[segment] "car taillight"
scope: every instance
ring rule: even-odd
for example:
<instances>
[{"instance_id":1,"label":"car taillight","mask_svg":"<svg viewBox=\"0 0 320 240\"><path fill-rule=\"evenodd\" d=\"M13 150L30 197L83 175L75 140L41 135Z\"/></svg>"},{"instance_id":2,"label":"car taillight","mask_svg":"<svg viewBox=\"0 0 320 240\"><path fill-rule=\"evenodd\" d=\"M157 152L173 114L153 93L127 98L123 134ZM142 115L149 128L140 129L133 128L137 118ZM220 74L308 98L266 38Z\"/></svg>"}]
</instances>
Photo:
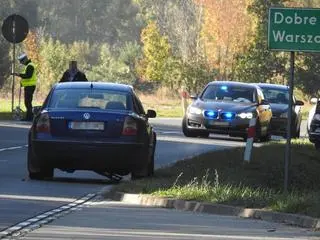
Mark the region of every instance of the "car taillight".
<instances>
[{"instance_id":1,"label":"car taillight","mask_svg":"<svg viewBox=\"0 0 320 240\"><path fill-rule=\"evenodd\" d=\"M49 114L47 113L42 113L39 118L36 125L36 131L39 133L50 133L50 121Z\"/></svg>"},{"instance_id":2,"label":"car taillight","mask_svg":"<svg viewBox=\"0 0 320 240\"><path fill-rule=\"evenodd\" d=\"M137 123L134 118L130 117L126 117L126 118L124 122L123 128L122 135L128 136L132 136L137 134Z\"/></svg>"}]
</instances>

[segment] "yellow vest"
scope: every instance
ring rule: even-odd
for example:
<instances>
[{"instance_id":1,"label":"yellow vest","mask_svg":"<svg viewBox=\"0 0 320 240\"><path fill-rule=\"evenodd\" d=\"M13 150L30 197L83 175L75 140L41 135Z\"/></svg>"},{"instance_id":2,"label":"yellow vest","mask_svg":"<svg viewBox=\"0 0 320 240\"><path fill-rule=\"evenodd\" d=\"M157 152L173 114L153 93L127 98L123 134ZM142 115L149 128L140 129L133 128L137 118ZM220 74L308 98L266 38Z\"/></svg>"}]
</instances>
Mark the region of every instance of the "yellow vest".
<instances>
[{"instance_id":1,"label":"yellow vest","mask_svg":"<svg viewBox=\"0 0 320 240\"><path fill-rule=\"evenodd\" d=\"M22 73L25 74L26 72L27 67L29 66L33 66L34 70L32 75L31 78L23 79L22 78L21 83L22 87L32 86L36 86L37 80L36 73L36 69L35 65L31 62L27 64L24 69Z\"/></svg>"}]
</instances>

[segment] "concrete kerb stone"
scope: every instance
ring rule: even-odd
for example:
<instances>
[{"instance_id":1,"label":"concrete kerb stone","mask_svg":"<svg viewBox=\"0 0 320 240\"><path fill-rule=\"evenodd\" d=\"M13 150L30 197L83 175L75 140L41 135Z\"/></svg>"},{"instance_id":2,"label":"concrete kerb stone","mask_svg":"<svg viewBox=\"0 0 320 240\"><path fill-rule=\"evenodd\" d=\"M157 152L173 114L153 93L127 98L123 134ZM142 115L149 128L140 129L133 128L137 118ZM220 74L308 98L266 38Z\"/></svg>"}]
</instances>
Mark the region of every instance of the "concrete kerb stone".
<instances>
[{"instance_id":1,"label":"concrete kerb stone","mask_svg":"<svg viewBox=\"0 0 320 240\"><path fill-rule=\"evenodd\" d=\"M181 210L182 211L189 211L201 213L224 215L235 216L246 218L258 219L267 221L278 222L316 230L320 230L320 219L310 217L296 214L282 213L278 212L274 212L266 210L248 208L236 207L227 205L219 204L215 204L192 201L186 201L186 200L158 197L145 194L131 194L119 192L111 192L106 191L100 193L104 198L109 199L115 201L120 201L125 203L143 205L141 206L157 207Z\"/></svg>"}]
</instances>

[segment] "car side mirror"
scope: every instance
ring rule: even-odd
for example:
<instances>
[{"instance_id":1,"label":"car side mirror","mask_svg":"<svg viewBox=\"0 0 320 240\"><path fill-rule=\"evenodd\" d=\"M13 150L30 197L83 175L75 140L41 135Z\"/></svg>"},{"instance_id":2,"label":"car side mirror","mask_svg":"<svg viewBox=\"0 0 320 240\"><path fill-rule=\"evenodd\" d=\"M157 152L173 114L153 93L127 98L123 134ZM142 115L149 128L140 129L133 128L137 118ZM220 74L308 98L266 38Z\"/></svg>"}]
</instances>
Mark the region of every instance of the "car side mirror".
<instances>
[{"instance_id":1,"label":"car side mirror","mask_svg":"<svg viewBox=\"0 0 320 240\"><path fill-rule=\"evenodd\" d=\"M34 115L38 115L40 113L42 106L34 106L32 110Z\"/></svg>"},{"instance_id":2,"label":"car side mirror","mask_svg":"<svg viewBox=\"0 0 320 240\"><path fill-rule=\"evenodd\" d=\"M318 100L317 98L311 98L310 102L312 103L310 104L317 104Z\"/></svg>"},{"instance_id":3,"label":"car side mirror","mask_svg":"<svg viewBox=\"0 0 320 240\"><path fill-rule=\"evenodd\" d=\"M190 95L190 98L194 100L195 100L199 97L198 96L197 94L192 94L194 95Z\"/></svg>"},{"instance_id":4,"label":"car side mirror","mask_svg":"<svg viewBox=\"0 0 320 240\"><path fill-rule=\"evenodd\" d=\"M156 111L152 110L147 110L147 117L150 118L156 118Z\"/></svg>"},{"instance_id":5,"label":"car side mirror","mask_svg":"<svg viewBox=\"0 0 320 240\"><path fill-rule=\"evenodd\" d=\"M295 105L299 106L303 106L304 104L304 102L300 100L296 100Z\"/></svg>"},{"instance_id":6,"label":"car side mirror","mask_svg":"<svg viewBox=\"0 0 320 240\"><path fill-rule=\"evenodd\" d=\"M261 99L260 105L269 105L270 104L268 100L264 99L262 101Z\"/></svg>"}]
</instances>

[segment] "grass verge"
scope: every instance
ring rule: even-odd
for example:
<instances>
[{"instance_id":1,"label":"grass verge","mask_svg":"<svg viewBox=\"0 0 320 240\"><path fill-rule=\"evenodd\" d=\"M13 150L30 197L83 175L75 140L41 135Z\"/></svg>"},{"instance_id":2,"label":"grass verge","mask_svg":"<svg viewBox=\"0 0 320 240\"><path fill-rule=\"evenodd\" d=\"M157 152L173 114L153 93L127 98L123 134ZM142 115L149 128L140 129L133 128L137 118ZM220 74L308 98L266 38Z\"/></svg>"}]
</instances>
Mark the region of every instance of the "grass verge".
<instances>
[{"instance_id":1,"label":"grass verge","mask_svg":"<svg viewBox=\"0 0 320 240\"><path fill-rule=\"evenodd\" d=\"M282 191L284 175L284 162L285 142L272 142L261 147L254 148L251 162L247 164L243 163L244 148L236 148L225 151L207 153L197 157L187 160L178 162L171 166L157 170L153 178L139 180L132 182L120 183L111 191L120 191L132 193L142 193L165 197L170 197L187 200L193 200L226 204L237 206L252 208L260 208L283 212L304 214L315 217L320 217L320 178L318 177L320 170L320 158L319 154L308 140L298 140L292 142L292 157L290 167L290 192L285 195Z\"/></svg>"},{"instance_id":2,"label":"grass verge","mask_svg":"<svg viewBox=\"0 0 320 240\"><path fill-rule=\"evenodd\" d=\"M154 95L148 94L138 93L138 95L145 109L152 109L156 111L158 117L183 117L183 111L181 99L179 99L179 95L178 93L176 97L169 97L170 95L166 92L157 91ZM191 103L191 99L187 102Z\"/></svg>"},{"instance_id":3,"label":"grass verge","mask_svg":"<svg viewBox=\"0 0 320 240\"><path fill-rule=\"evenodd\" d=\"M11 104L11 100L5 99L1 98L3 99L0 99L0 120L12 120L12 112L11 108L12 108ZM21 106L24 111L25 111L25 108Z\"/></svg>"},{"instance_id":4,"label":"grass verge","mask_svg":"<svg viewBox=\"0 0 320 240\"><path fill-rule=\"evenodd\" d=\"M11 98L1 98L0 101L0 120L12 120L12 105ZM33 102L33 106L38 106L42 104L42 101L36 100L34 101ZM22 97L20 107L25 113L26 109L24 105L23 99ZM14 103L14 107L15 109L18 105L18 100L17 96Z\"/></svg>"}]
</instances>

